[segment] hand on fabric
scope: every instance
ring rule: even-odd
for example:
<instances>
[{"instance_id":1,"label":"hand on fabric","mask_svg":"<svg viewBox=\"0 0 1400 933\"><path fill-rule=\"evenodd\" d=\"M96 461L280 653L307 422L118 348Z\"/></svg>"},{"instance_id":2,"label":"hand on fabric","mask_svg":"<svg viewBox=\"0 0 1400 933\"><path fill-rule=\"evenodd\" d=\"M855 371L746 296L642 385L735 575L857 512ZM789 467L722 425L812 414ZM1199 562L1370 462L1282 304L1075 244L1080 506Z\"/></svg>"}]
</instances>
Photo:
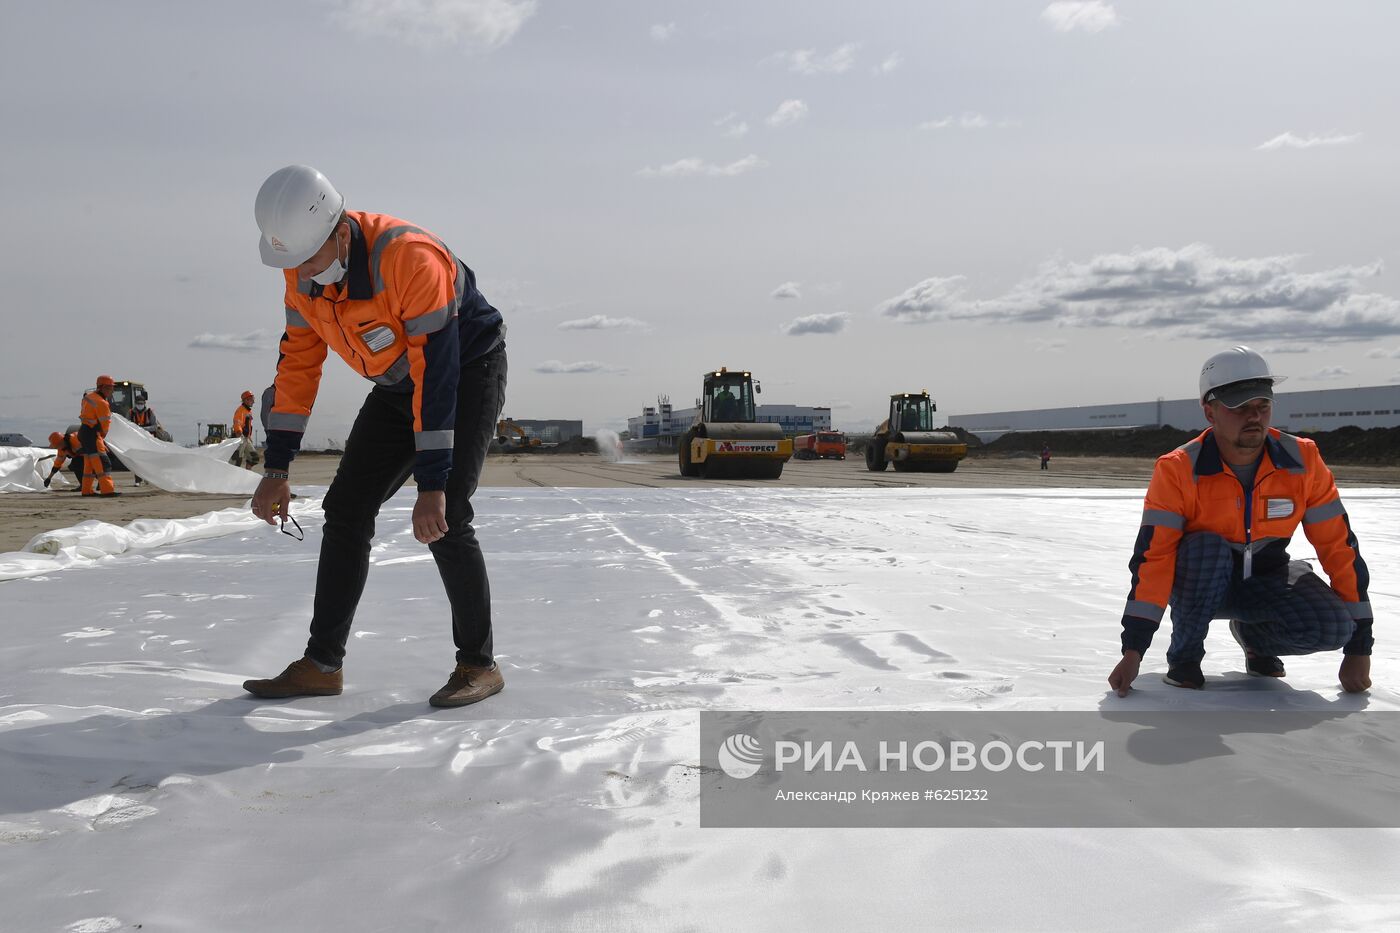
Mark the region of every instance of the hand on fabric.
<instances>
[{"instance_id":1,"label":"hand on fabric","mask_svg":"<svg viewBox=\"0 0 1400 933\"><path fill-rule=\"evenodd\" d=\"M1352 693L1363 692L1372 686L1370 675L1370 656L1362 655L1346 655L1341 663L1338 677L1345 692Z\"/></svg>"},{"instance_id":2,"label":"hand on fabric","mask_svg":"<svg viewBox=\"0 0 1400 933\"><path fill-rule=\"evenodd\" d=\"M1116 691L1119 697L1126 697L1131 689L1131 685L1138 675L1142 658L1141 654L1131 649L1124 652L1122 658L1108 678L1109 685Z\"/></svg>"},{"instance_id":3,"label":"hand on fabric","mask_svg":"<svg viewBox=\"0 0 1400 933\"><path fill-rule=\"evenodd\" d=\"M430 544L442 538L448 531L446 516L446 500L445 491L430 491L420 490L413 510L412 521L415 538L421 543Z\"/></svg>"},{"instance_id":4,"label":"hand on fabric","mask_svg":"<svg viewBox=\"0 0 1400 933\"><path fill-rule=\"evenodd\" d=\"M289 509L291 496L289 480L264 477L260 482L252 498L252 514L270 525L276 524L290 514Z\"/></svg>"}]
</instances>

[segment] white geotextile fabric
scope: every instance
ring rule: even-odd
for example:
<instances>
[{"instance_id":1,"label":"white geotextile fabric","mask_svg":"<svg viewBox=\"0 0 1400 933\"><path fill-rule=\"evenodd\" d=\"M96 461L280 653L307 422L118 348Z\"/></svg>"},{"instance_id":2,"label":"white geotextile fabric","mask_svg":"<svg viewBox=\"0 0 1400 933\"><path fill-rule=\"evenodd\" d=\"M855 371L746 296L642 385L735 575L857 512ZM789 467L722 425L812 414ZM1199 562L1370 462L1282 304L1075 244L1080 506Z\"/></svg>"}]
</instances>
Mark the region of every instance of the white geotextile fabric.
<instances>
[{"instance_id":1,"label":"white geotextile fabric","mask_svg":"<svg viewBox=\"0 0 1400 933\"><path fill-rule=\"evenodd\" d=\"M183 519L138 519L124 526L93 520L36 535L21 551L0 554L0 581L46 574L121 554L144 551L163 546L211 538L259 527L263 522L252 515L246 504ZM301 522L305 515L319 513L321 499L298 497L293 504L293 513Z\"/></svg>"},{"instance_id":2,"label":"white geotextile fabric","mask_svg":"<svg viewBox=\"0 0 1400 933\"><path fill-rule=\"evenodd\" d=\"M52 467L55 452L51 449L38 447L0 447L0 493L13 492L42 492L45 488L42 482ZM51 482L53 487L69 486L69 481L62 473Z\"/></svg>"},{"instance_id":3,"label":"white geotextile fabric","mask_svg":"<svg viewBox=\"0 0 1400 933\"><path fill-rule=\"evenodd\" d=\"M1400 490L1342 490L1371 573L1378 634L1371 693L1339 696L1336 651L1288 659L1287 680L1245 677L1242 652L1219 623L1208 638L1206 691L1184 691L1162 684L1166 631L1159 634L1131 697L1108 697L1143 490L710 488L697 484L661 489L480 488L474 521L490 568L497 657L508 687L484 704L439 711L426 703L454 666L450 613L431 552L411 535L412 489L387 501L377 521L369 582L354 620L343 695L257 703L240 688L246 678L274 675L302 652L313 607L323 515L293 503L308 539L297 543L267 527L85 563L84 569L0 586L0 899L3 930L447 930L468 903L476 930L1062 930L1119 933L1169 924L1185 931L1270 928L1298 933L1400 929L1393 867L1400 862L1400 831L1340 829L729 829L699 825L702 710L1082 711L1123 719L1162 710L1330 712L1325 731L1347 730L1378 764L1395 760L1389 734L1349 714L1400 711L1400 651L1393 633L1400 610ZM1335 776L1336 799L1299 803L1341 815L1353 810L1348 766L1291 738L1300 768ZM1210 792L1176 782L1139 786L1144 795ZM314 865L314 895L284 879ZM1256 780L1277 785L1293 773L1262 768ZM1300 533L1292 555L1311 553Z\"/></svg>"},{"instance_id":4,"label":"white geotextile fabric","mask_svg":"<svg viewBox=\"0 0 1400 933\"><path fill-rule=\"evenodd\" d=\"M166 491L229 494L253 494L262 475L232 465L226 462L239 442L236 438L213 445L189 448L156 439L144 430L120 417L113 417L106 441L110 450L118 455L125 465L144 480Z\"/></svg>"}]
</instances>

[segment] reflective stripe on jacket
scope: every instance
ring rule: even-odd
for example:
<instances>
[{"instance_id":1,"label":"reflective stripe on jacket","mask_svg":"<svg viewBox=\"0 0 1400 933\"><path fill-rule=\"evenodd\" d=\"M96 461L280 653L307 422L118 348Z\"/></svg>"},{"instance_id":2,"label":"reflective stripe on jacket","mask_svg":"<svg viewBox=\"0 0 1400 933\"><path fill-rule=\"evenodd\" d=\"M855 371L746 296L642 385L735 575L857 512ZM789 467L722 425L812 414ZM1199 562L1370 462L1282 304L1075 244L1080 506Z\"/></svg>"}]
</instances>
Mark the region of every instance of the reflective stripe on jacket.
<instances>
[{"instance_id":1,"label":"reflective stripe on jacket","mask_svg":"<svg viewBox=\"0 0 1400 933\"><path fill-rule=\"evenodd\" d=\"M105 437L110 427L111 409L107 400L95 389L84 394L81 405L80 418L82 424L91 428L96 428L99 437Z\"/></svg>"},{"instance_id":2,"label":"reflective stripe on jacket","mask_svg":"<svg viewBox=\"0 0 1400 933\"><path fill-rule=\"evenodd\" d=\"M346 211L351 231L347 279L341 285L326 287L298 281L295 269L286 270L286 328L281 341L277 377L263 399L263 418L268 447L267 467L284 469L298 450L315 401L326 351L333 350L354 369L378 385L394 391L412 392L416 457L414 474L420 489L443 489L451 466L458 378L462 364L483 354L499 342L503 328L500 313L477 291L474 276L436 236L404 221L385 215Z\"/></svg>"},{"instance_id":3,"label":"reflective stripe on jacket","mask_svg":"<svg viewBox=\"0 0 1400 933\"><path fill-rule=\"evenodd\" d=\"M1271 427L1249 497L1233 472L1223 462L1211 428L1190 442L1157 460L1145 501L1142 521L1129 568L1133 577L1124 616L1126 626L1134 619L1160 623L1173 588L1177 544L1185 533L1210 532L1226 538L1237 555L1237 567L1258 574L1288 565L1287 544L1300 524L1315 549L1333 588L1356 620L1373 618L1367 595L1369 575L1331 473L1312 440L1291 436Z\"/></svg>"}]
</instances>

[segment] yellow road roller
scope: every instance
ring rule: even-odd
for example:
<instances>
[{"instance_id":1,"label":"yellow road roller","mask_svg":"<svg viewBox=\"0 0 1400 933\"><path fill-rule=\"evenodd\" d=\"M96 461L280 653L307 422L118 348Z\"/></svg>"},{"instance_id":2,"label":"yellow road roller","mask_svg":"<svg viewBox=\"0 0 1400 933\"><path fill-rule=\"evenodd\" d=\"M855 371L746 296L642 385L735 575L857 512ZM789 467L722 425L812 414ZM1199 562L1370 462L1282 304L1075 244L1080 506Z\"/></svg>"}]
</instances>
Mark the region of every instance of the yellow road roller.
<instances>
[{"instance_id":1,"label":"yellow road roller","mask_svg":"<svg viewBox=\"0 0 1400 933\"><path fill-rule=\"evenodd\" d=\"M953 472L967 453L967 446L954 432L933 430L933 417L937 407L926 390L916 393L897 393L890 397L889 417L877 427L866 448L866 464L869 471L883 472L890 463L899 472Z\"/></svg>"},{"instance_id":2,"label":"yellow road roller","mask_svg":"<svg viewBox=\"0 0 1400 933\"><path fill-rule=\"evenodd\" d=\"M703 396L697 400L698 419L684 434L678 447L680 473L687 477L773 479L780 478L785 463L793 456L793 444L778 424L756 422L755 394L761 390L749 371L732 371L722 367L703 375Z\"/></svg>"}]
</instances>

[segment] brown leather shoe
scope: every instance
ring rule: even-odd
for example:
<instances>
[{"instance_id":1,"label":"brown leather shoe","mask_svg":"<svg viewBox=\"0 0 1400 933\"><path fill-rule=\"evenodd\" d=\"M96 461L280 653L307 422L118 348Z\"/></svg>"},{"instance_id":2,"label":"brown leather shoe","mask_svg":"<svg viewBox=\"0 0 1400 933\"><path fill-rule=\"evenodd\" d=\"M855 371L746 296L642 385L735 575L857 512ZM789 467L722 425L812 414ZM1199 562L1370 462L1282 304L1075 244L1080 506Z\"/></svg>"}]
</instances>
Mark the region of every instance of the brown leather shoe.
<instances>
[{"instance_id":1,"label":"brown leather shoe","mask_svg":"<svg viewBox=\"0 0 1400 933\"><path fill-rule=\"evenodd\" d=\"M488 668L467 666L458 664L445 686L430 697L430 704L437 707L458 707L478 702L501 691L504 686L503 677L497 665L493 664Z\"/></svg>"},{"instance_id":2,"label":"brown leather shoe","mask_svg":"<svg viewBox=\"0 0 1400 933\"><path fill-rule=\"evenodd\" d=\"M301 696L328 696L341 694L343 689L343 670L325 673L308 657L304 657L290 664L280 675L272 679L248 680L243 683L243 688L256 697L274 699Z\"/></svg>"}]
</instances>

